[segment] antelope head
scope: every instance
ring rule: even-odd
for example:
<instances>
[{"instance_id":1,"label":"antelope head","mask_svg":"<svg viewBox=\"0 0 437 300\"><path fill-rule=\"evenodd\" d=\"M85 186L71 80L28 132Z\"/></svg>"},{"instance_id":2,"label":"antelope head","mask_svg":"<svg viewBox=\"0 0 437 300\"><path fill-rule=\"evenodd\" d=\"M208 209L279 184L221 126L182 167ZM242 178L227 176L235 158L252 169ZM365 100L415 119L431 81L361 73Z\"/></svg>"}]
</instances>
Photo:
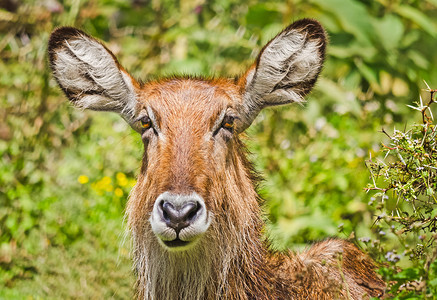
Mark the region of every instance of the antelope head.
<instances>
[{"instance_id":1,"label":"antelope head","mask_svg":"<svg viewBox=\"0 0 437 300\"><path fill-rule=\"evenodd\" d=\"M323 28L315 20L305 19L291 24L270 41L262 50L254 63L244 75L234 80L176 77L142 84L135 80L119 63L113 54L100 42L80 30L68 27L61 27L53 32L49 42L49 54L50 64L57 82L74 106L85 109L116 112L122 116L141 137L144 144L144 153L138 181L132 192L127 209L129 224L137 248L155 248L159 252L188 252L233 240L243 237L246 242L251 230L260 228L259 206L252 169L246 158L246 152L240 136L263 108L303 101L303 97L312 89L321 70L324 59L326 38Z\"/></svg>"}]
</instances>

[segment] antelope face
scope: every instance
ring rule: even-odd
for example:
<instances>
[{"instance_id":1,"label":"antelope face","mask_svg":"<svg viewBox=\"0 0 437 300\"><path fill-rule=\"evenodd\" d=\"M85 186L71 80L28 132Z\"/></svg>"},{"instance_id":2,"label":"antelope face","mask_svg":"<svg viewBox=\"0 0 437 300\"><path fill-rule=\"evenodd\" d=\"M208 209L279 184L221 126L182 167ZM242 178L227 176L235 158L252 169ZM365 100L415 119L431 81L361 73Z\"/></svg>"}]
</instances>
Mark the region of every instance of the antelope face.
<instances>
[{"instance_id":1,"label":"antelope face","mask_svg":"<svg viewBox=\"0 0 437 300\"><path fill-rule=\"evenodd\" d=\"M175 79L157 83L149 83L143 87L137 118L141 126L141 134L145 147L143 166L139 180L144 181L136 188L148 190L145 196L146 209L152 231L165 248L171 250L184 250L192 246L208 229L214 217L214 213L221 204L222 198L215 196L213 189L217 189L217 181L224 182L226 164L230 162L236 131L236 123L238 115L234 107L236 101L241 99L233 83L183 79ZM218 189L226 189L224 185Z\"/></svg>"},{"instance_id":2,"label":"antelope face","mask_svg":"<svg viewBox=\"0 0 437 300\"><path fill-rule=\"evenodd\" d=\"M301 102L316 82L324 60L326 37L323 29L317 21L305 19L291 24L265 46L252 66L242 77L232 80L170 79L140 84L123 69L114 56L103 44L79 30L68 27L59 28L52 33L49 43L50 64L58 84L75 106L94 110L118 112L141 136L144 144L144 156L137 184L131 194L127 209L129 224L137 249L150 249L157 240L164 250L186 251L207 235L221 236L215 240L222 243L232 231L244 232L245 227L255 226L249 222L251 214L258 212L257 196L249 193L255 193L244 149L238 135L248 127L262 108L296 102Z\"/></svg>"}]
</instances>

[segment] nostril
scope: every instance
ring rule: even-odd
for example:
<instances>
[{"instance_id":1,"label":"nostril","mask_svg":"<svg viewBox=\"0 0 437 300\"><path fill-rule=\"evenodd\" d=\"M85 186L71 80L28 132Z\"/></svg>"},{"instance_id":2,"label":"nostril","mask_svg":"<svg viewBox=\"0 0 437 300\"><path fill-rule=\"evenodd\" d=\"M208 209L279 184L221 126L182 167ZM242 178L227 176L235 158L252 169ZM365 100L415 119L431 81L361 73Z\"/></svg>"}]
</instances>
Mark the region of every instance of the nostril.
<instances>
[{"instance_id":1,"label":"nostril","mask_svg":"<svg viewBox=\"0 0 437 300\"><path fill-rule=\"evenodd\" d=\"M165 222L169 221L169 217L167 212L165 208L164 210L164 201L161 201L159 204L159 210L161 210L163 219L165 220L163 221L167 221Z\"/></svg>"},{"instance_id":2,"label":"nostril","mask_svg":"<svg viewBox=\"0 0 437 300\"><path fill-rule=\"evenodd\" d=\"M196 202L192 203L190 203L185 206L184 206L183 210L185 214L187 222L188 221L193 221L197 214L200 208L200 205Z\"/></svg>"},{"instance_id":3,"label":"nostril","mask_svg":"<svg viewBox=\"0 0 437 300\"><path fill-rule=\"evenodd\" d=\"M162 213L162 217L163 219L166 223L170 222L170 217L168 213L168 209L164 206L168 206L163 204L165 204L164 201L162 201L159 203L159 207Z\"/></svg>"},{"instance_id":4,"label":"nostril","mask_svg":"<svg viewBox=\"0 0 437 300\"><path fill-rule=\"evenodd\" d=\"M194 211L190 212L190 214L189 214L187 219L190 221L191 221L196 217L198 209L197 211L197 209Z\"/></svg>"},{"instance_id":5,"label":"nostril","mask_svg":"<svg viewBox=\"0 0 437 300\"><path fill-rule=\"evenodd\" d=\"M176 209L174 207L171 203L166 201L162 201L162 204L160 203L161 208L163 213L163 217L166 223L167 222L177 222L179 218L179 211Z\"/></svg>"}]
</instances>

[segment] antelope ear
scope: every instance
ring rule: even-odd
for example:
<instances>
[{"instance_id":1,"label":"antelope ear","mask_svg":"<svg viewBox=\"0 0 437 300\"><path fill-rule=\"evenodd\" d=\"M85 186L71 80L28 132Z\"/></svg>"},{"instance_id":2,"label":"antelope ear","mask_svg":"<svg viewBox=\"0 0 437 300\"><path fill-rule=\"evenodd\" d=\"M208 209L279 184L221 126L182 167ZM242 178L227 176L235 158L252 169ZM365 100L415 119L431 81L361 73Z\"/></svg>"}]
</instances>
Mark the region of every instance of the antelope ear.
<instances>
[{"instance_id":1,"label":"antelope ear","mask_svg":"<svg viewBox=\"0 0 437 300\"><path fill-rule=\"evenodd\" d=\"M304 101L303 97L312 89L322 68L325 56L326 36L324 29L317 21L309 19L302 19L291 24L268 43L262 50L254 64L238 82L243 94L242 101L238 110L241 114L241 124L237 127L240 132L248 128L262 108Z\"/></svg>"},{"instance_id":2,"label":"antelope ear","mask_svg":"<svg viewBox=\"0 0 437 300\"><path fill-rule=\"evenodd\" d=\"M135 130L134 121L136 102L136 91L139 85L121 66L113 54L100 42L80 30L69 27L62 27L55 30L51 35L48 46L48 51L51 69L59 85L71 102L77 107L100 111L110 111L119 113Z\"/></svg>"}]
</instances>

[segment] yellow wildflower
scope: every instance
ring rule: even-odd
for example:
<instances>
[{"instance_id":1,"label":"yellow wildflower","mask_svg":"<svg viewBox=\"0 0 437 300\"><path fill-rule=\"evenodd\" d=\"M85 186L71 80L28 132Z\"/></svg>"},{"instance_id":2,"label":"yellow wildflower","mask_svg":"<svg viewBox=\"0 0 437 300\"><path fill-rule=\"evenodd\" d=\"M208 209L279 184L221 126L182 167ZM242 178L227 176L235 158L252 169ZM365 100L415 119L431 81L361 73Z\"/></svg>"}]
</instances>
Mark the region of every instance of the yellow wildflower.
<instances>
[{"instance_id":1,"label":"yellow wildflower","mask_svg":"<svg viewBox=\"0 0 437 300\"><path fill-rule=\"evenodd\" d=\"M120 197L124 196L123 195L123 191L119 188L116 188L114 191L115 196Z\"/></svg>"},{"instance_id":2,"label":"yellow wildflower","mask_svg":"<svg viewBox=\"0 0 437 300\"><path fill-rule=\"evenodd\" d=\"M120 172L116 174L116 178L119 185L120 186L122 187L127 185L128 183L128 181L125 174Z\"/></svg>"},{"instance_id":3,"label":"yellow wildflower","mask_svg":"<svg viewBox=\"0 0 437 300\"><path fill-rule=\"evenodd\" d=\"M101 180L102 185L109 185L111 182L111 178L107 176L104 176Z\"/></svg>"},{"instance_id":4,"label":"yellow wildflower","mask_svg":"<svg viewBox=\"0 0 437 300\"><path fill-rule=\"evenodd\" d=\"M77 179L80 184L85 184L89 182L89 178L85 175L81 175L77 178L79 179Z\"/></svg>"}]
</instances>

